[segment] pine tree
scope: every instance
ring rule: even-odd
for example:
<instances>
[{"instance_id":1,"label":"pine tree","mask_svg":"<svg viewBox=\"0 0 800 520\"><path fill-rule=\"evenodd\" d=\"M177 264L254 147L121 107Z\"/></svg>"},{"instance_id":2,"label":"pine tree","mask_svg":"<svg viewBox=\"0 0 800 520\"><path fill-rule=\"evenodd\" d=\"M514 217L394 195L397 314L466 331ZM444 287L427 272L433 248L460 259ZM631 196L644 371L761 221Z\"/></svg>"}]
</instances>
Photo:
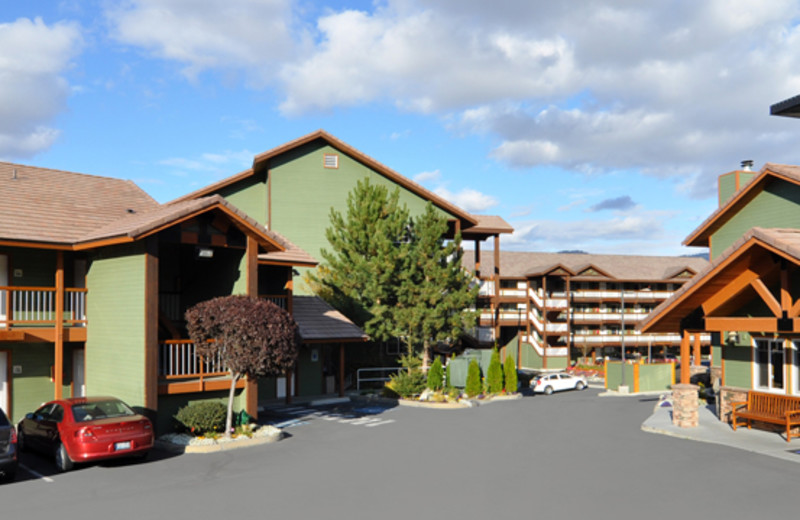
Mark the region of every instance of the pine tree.
<instances>
[{"instance_id":1,"label":"pine tree","mask_svg":"<svg viewBox=\"0 0 800 520\"><path fill-rule=\"evenodd\" d=\"M394 315L398 301L397 292L405 259L408 253L407 232L409 217L407 208L399 204L399 190L395 189L391 194L386 187L372 184L365 178L348 195L346 216L334 209L330 210L330 225L325 232L332 250L320 250L325 264L307 278L315 291L359 326L375 340L384 341L397 336L396 323Z\"/></svg>"},{"instance_id":2,"label":"pine tree","mask_svg":"<svg viewBox=\"0 0 800 520\"><path fill-rule=\"evenodd\" d=\"M518 379L516 363L513 357L507 354L504 365L505 385L505 389L507 393L512 393L517 392L518 383Z\"/></svg>"},{"instance_id":3,"label":"pine tree","mask_svg":"<svg viewBox=\"0 0 800 520\"><path fill-rule=\"evenodd\" d=\"M437 341L453 342L475 324L476 314L468 308L474 304L477 294L477 287L471 287L471 278L461 265L460 235L451 241L444 241L448 223L429 203L421 216L412 220L409 229L409 248L401 274L396 317L401 334L406 340L410 352L422 345L424 365L431 357L432 349Z\"/></svg>"},{"instance_id":4,"label":"pine tree","mask_svg":"<svg viewBox=\"0 0 800 520\"><path fill-rule=\"evenodd\" d=\"M496 348L494 348L491 357L487 372L488 388L489 393L494 394L500 393L503 389L503 371L499 354Z\"/></svg>"}]
</instances>

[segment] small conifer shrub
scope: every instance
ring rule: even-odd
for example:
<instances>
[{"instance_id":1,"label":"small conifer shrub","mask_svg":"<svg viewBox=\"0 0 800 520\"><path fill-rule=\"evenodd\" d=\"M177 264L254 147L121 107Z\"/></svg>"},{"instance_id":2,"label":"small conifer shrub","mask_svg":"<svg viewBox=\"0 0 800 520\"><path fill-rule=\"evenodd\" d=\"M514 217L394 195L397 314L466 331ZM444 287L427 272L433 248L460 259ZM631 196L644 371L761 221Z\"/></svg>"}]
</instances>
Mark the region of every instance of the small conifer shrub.
<instances>
[{"instance_id":1,"label":"small conifer shrub","mask_svg":"<svg viewBox=\"0 0 800 520\"><path fill-rule=\"evenodd\" d=\"M480 394L482 390L481 371L477 360L474 359L469 363L465 391L468 397L474 397Z\"/></svg>"},{"instance_id":2,"label":"small conifer shrub","mask_svg":"<svg viewBox=\"0 0 800 520\"><path fill-rule=\"evenodd\" d=\"M503 371L500 359L499 353L495 347L492 353L487 373L487 380L488 392L492 394L500 393L503 389Z\"/></svg>"},{"instance_id":3,"label":"small conifer shrub","mask_svg":"<svg viewBox=\"0 0 800 520\"><path fill-rule=\"evenodd\" d=\"M427 381L427 388L436 391L440 391L443 387L443 380L444 374L442 365L438 355L433 362L428 372Z\"/></svg>"},{"instance_id":4,"label":"small conifer shrub","mask_svg":"<svg viewBox=\"0 0 800 520\"><path fill-rule=\"evenodd\" d=\"M505 386L505 391L508 393L513 393L517 391L518 381L517 369L515 359L511 356L507 356L504 364Z\"/></svg>"}]
</instances>

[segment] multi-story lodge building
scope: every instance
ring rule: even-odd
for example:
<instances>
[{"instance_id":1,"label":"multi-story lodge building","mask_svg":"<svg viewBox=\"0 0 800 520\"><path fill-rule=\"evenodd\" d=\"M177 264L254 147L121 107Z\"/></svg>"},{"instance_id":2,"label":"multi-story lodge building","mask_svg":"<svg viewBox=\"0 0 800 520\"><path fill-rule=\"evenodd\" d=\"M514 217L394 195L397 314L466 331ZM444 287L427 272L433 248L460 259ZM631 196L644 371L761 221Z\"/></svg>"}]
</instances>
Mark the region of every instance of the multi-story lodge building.
<instances>
[{"instance_id":1,"label":"multi-story lodge building","mask_svg":"<svg viewBox=\"0 0 800 520\"><path fill-rule=\"evenodd\" d=\"M709 262L701 258L681 257L521 252L500 251L498 255L483 253L464 255L464 268L475 271L481 281L480 326L485 332L483 337L496 338L499 345L519 349L520 366L547 369L563 368L573 359L580 357L620 357L623 346L628 356L664 356L667 347L679 347L681 338L677 330L669 333L643 334L635 330L637 324L660 303L665 300ZM502 276L484 276L495 272L494 265L499 258L502 265ZM707 346L710 338L705 335L700 346Z\"/></svg>"}]
</instances>

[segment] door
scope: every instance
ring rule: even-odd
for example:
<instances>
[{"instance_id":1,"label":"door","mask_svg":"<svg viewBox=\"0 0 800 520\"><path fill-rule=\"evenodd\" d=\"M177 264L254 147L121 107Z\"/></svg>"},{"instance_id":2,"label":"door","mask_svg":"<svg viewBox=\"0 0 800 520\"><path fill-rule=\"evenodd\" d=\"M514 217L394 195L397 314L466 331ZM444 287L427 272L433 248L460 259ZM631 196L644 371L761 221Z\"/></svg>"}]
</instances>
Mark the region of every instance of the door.
<instances>
[{"instance_id":1,"label":"door","mask_svg":"<svg viewBox=\"0 0 800 520\"><path fill-rule=\"evenodd\" d=\"M74 349L72 355L72 397L83 397L86 395L85 390L85 349Z\"/></svg>"},{"instance_id":2,"label":"door","mask_svg":"<svg viewBox=\"0 0 800 520\"><path fill-rule=\"evenodd\" d=\"M10 418L10 383L8 375L9 371L9 356L7 351L0 351L0 405Z\"/></svg>"}]
</instances>

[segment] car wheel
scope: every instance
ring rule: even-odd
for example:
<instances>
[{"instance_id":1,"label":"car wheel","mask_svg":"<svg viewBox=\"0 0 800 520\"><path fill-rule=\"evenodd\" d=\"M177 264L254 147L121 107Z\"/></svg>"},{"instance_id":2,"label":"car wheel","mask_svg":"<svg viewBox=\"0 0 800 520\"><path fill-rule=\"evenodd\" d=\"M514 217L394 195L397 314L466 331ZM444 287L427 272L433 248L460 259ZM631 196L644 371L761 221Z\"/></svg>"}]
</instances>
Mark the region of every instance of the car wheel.
<instances>
[{"instance_id":1,"label":"car wheel","mask_svg":"<svg viewBox=\"0 0 800 520\"><path fill-rule=\"evenodd\" d=\"M13 482L16 478L16 470L7 470L3 475L3 480L6 482Z\"/></svg>"},{"instance_id":2,"label":"car wheel","mask_svg":"<svg viewBox=\"0 0 800 520\"><path fill-rule=\"evenodd\" d=\"M22 430L20 428L17 434L17 446L20 452L25 452L29 451L29 446L28 448L27 440Z\"/></svg>"},{"instance_id":3,"label":"car wheel","mask_svg":"<svg viewBox=\"0 0 800 520\"><path fill-rule=\"evenodd\" d=\"M56 452L55 459L56 466L59 471L64 472L71 470L73 466L73 462L70 458L63 443L58 445Z\"/></svg>"},{"instance_id":4,"label":"car wheel","mask_svg":"<svg viewBox=\"0 0 800 520\"><path fill-rule=\"evenodd\" d=\"M553 392L554 391L552 386L547 386L546 388L545 386L544 393L546 395L551 395Z\"/></svg>"},{"instance_id":5,"label":"car wheel","mask_svg":"<svg viewBox=\"0 0 800 520\"><path fill-rule=\"evenodd\" d=\"M580 390L584 390L586 387L585 383L581 381L579 381L576 385L576 387L575 388L580 391Z\"/></svg>"}]
</instances>

